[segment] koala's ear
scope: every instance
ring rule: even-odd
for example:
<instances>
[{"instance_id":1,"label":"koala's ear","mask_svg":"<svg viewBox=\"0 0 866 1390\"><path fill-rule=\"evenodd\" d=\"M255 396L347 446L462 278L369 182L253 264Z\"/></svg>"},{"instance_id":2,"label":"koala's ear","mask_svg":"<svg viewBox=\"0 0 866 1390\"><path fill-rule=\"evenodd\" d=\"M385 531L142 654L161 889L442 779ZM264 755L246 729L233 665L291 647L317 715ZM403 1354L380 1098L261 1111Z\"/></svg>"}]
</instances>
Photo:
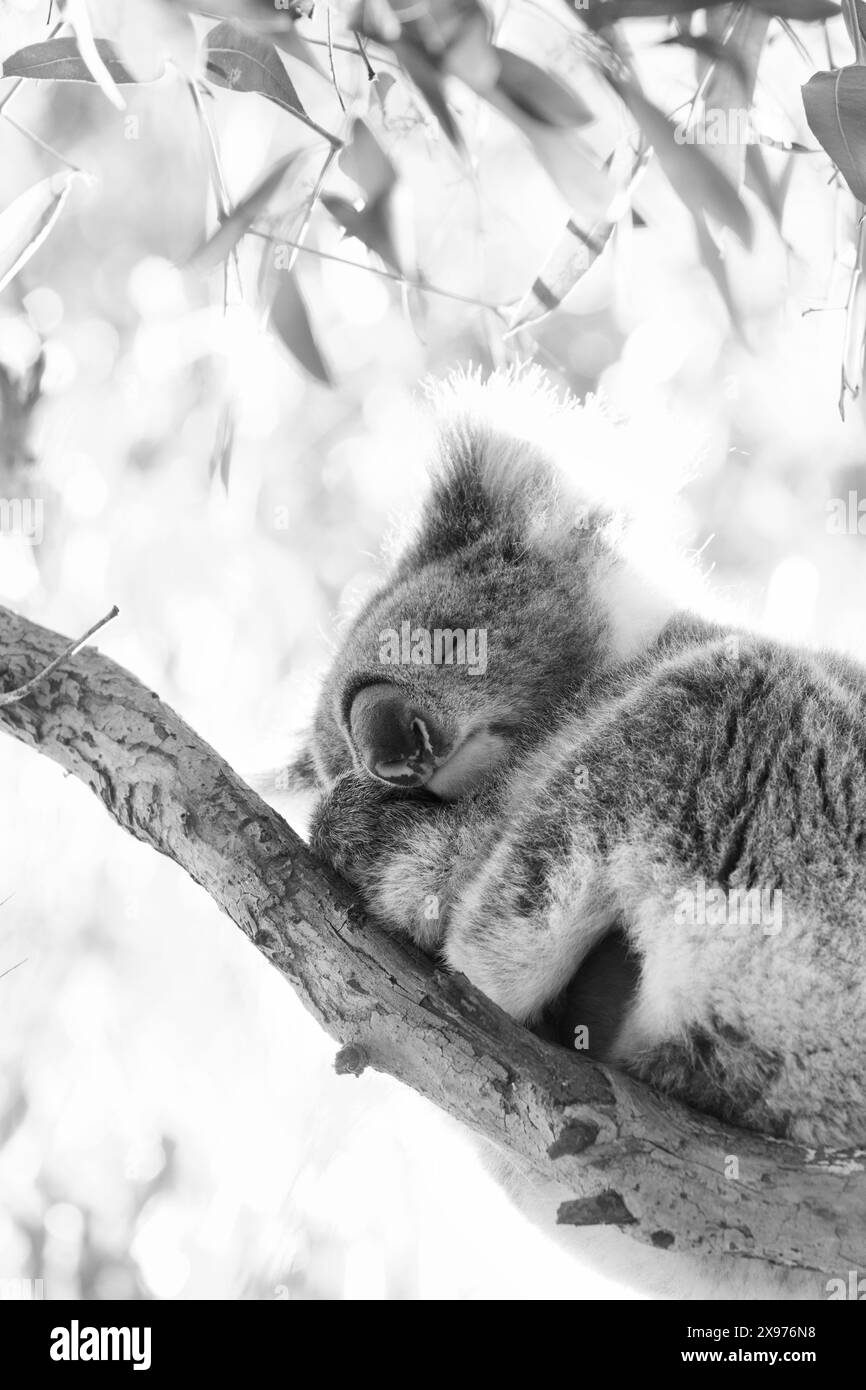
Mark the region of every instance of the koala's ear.
<instances>
[{"instance_id":1,"label":"koala's ear","mask_svg":"<svg viewBox=\"0 0 866 1390\"><path fill-rule=\"evenodd\" d=\"M441 557L477 541L488 532L518 539L557 505L561 488L552 462L560 445L559 432L572 413L538 370L528 369L483 376L478 372L456 373L442 383L428 385L436 433L431 489L422 517L413 559Z\"/></svg>"},{"instance_id":2,"label":"koala's ear","mask_svg":"<svg viewBox=\"0 0 866 1390\"><path fill-rule=\"evenodd\" d=\"M427 553L446 553L472 543L497 524L499 510L489 466L489 441L486 430L477 422L467 420L453 423L440 434L438 453L432 472L431 487L423 516L420 539Z\"/></svg>"},{"instance_id":3,"label":"koala's ear","mask_svg":"<svg viewBox=\"0 0 866 1390\"><path fill-rule=\"evenodd\" d=\"M437 454L431 473L431 488L422 513L416 543L411 552L413 564L421 555L426 560L444 557L492 533L519 535L524 532L550 476L542 458L530 443L499 433L485 419L467 415L448 420L440 430Z\"/></svg>"}]
</instances>

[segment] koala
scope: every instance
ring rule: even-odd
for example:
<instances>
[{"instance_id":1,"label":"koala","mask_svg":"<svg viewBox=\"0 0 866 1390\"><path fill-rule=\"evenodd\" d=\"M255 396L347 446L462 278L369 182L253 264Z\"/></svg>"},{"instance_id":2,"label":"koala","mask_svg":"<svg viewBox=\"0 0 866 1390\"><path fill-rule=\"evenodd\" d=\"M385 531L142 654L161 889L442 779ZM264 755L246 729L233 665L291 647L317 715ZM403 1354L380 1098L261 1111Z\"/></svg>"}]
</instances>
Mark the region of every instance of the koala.
<instances>
[{"instance_id":1,"label":"koala","mask_svg":"<svg viewBox=\"0 0 866 1390\"><path fill-rule=\"evenodd\" d=\"M355 885L369 914L462 973L515 1019L566 1047L577 1047L702 1111L745 1128L815 1146L866 1145L863 1057L866 1017L866 671L838 654L794 649L679 607L633 566L623 539L628 527L616 510L583 487L600 462L570 451L568 431L583 407L556 399L536 375L489 381L464 376L439 395L440 423L428 497L385 582L357 613L342 640L318 700L306 757L319 793L311 830L312 847Z\"/></svg>"}]
</instances>

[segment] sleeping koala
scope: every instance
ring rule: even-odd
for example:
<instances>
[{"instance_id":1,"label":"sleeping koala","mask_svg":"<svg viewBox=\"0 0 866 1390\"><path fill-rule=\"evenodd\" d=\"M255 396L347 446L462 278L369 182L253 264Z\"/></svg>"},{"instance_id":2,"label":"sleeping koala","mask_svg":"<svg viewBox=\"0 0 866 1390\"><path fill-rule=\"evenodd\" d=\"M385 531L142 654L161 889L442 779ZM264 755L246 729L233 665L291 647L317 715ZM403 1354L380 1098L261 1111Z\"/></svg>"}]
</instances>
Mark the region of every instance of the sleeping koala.
<instances>
[{"instance_id":1,"label":"sleeping koala","mask_svg":"<svg viewBox=\"0 0 866 1390\"><path fill-rule=\"evenodd\" d=\"M866 1145L866 1094L862 1066L866 1016L866 675L843 657L795 650L679 612L629 567L619 518L581 494L582 460L540 446L536 427L502 426L491 407L507 391L544 396L538 382L499 381L483 389L472 379L456 385L444 411L431 488L417 527L386 582L354 618L318 701L310 750L320 797L312 825L312 846L356 885L369 912L463 973L514 1018L568 1047L579 1047L699 1109L750 1129L815 1145ZM578 406L544 402L562 439Z\"/></svg>"}]
</instances>

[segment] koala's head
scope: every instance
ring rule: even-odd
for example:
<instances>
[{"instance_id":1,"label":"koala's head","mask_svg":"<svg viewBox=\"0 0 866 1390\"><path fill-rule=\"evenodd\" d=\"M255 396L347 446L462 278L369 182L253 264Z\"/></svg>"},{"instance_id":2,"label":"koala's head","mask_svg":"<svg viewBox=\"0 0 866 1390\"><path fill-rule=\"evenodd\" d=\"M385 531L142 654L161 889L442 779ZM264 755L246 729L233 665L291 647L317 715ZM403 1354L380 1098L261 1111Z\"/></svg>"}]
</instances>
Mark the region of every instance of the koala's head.
<instances>
[{"instance_id":1,"label":"koala's head","mask_svg":"<svg viewBox=\"0 0 866 1390\"><path fill-rule=\"evenodd\" d=\"M394 564L390 577L353 620L323 687L316 712L310 752L318 784L326 786L353 766L396 788L421 788L447 800L471 791L508 758L548 732L553 717L603 661L606 627L598 580L614 565L607 514L568 495L560 474L526 428L513 432L479 406L489 388L463 382L445 406L431 486L414 535Z\"/></svg>"}]
</instances>

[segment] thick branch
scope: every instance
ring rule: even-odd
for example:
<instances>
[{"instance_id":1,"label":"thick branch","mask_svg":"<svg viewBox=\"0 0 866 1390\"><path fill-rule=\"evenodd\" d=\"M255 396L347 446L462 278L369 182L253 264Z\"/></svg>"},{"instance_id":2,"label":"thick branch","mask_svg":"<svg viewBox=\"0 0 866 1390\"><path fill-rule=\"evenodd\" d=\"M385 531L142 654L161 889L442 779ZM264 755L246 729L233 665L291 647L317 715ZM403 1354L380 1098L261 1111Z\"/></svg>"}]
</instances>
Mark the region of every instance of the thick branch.
<instances>
[{"instance_id":1,"label":"thick branch","mask_svg":"<svg viewBox=\"0 0 866 1390\"><path fill-rule=\"evenodd\" d=\"M759 1138L700 1116L603 1066L545 1043L514 1023L476 991L364 919L345 884L318 863L288 825L153 693L114 663L89 648L51 672L20 702L0 708L0 727L50 757L91 787L121 827L181 865L282 973L328 1033L342 1045L337 1069L356 1073L368 1065L394 1076L573 1195L559 1210L559 1221L577 1225L612 1223L661 1248L724 1253L833 1274L866 1266L866 1155L816 1155L794 1145ZM63 650L64 639L0 608L0 681L7 690L19 687ZM738 1160L739 1177L725 1176L728 1155Z\"/></svg>"}]
</instances>

